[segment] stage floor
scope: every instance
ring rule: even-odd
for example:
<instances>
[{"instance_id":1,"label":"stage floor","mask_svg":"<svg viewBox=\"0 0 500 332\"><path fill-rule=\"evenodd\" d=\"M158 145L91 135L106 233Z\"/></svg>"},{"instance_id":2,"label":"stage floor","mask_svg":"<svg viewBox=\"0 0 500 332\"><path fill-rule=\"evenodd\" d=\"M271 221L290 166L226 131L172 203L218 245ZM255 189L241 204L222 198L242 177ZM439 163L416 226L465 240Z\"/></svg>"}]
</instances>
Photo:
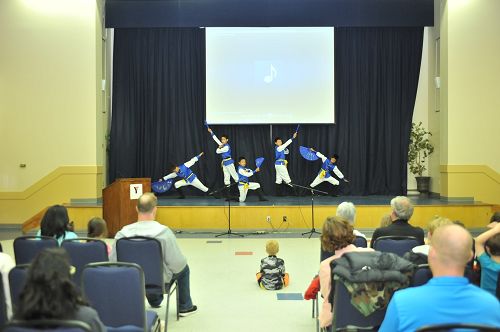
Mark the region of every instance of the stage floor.
<instances>
[{"instance_id":1,"label":"stage floor","mask_svg":"<svg viewBox=\"0 0 500 332\"><path fill-rule=\"evenodd\" d=\"M389 205L391 200L394 196L341 196L337 197L327 196L314 196L314 204L318 206L336 206L342 202L347 201L351 202L357 206L360 205L372 206ZM256 196L251 195L247 199L247 201L243 203L232 201L230 205L235 206L304 206L311 205L311 197L306 196L294 197L289 196L285 197L266 196L268 202L259 202ZM177 196L168 196L158 198L158 206L175 206L179 207L186 206L226 206L229 204L223 199L218 199L208 196L201 197L193 196L178 200ZM415 206L426 206L433 205L437 206L470 205L482 205L482 202L475 202L471 200L449 200L438 198L423 198L417 195L415 196L408 196Z\"/></svg>"},{"instance_id":2,"label":"stage floor","mask_svg":"<svg viewBox=\"0 0 500 332\"><path fill-rule=\"evenodd\" d=\"M259 202L257 196L251 195L245 203L233 202L229 205L224 199L218 199L208 196L203 197L189 196L185 199L178 199L176 195L159 196L157 216L158 221L176 230L223 230L228 228L230 222L233 230L259 230L266 231L289 230L303 230L310 229L314 223L316 228L320 228L326 218L335 214L338 204L344 201L352 201L356 206L356 228L369 231L379 227L381 218L386 215L391 213L390 201L394 196L318 196L314 197L314 210L311 209L311 198L306 196L294 197L282 197L266 196L269 201ZM493 210L493 205L469 200L451 200L436 198L423 198L417 196L408 196L414 204L415 208L411 221L413 225L426 228L430 220L437 216L447 217L452 220L460 220L470 229L482 229L488 222ZM102 216L102 203L86 204L73 202L67 207L77 229L85 229L88 220L94 216Z\"/></svg>"}]
</instances>

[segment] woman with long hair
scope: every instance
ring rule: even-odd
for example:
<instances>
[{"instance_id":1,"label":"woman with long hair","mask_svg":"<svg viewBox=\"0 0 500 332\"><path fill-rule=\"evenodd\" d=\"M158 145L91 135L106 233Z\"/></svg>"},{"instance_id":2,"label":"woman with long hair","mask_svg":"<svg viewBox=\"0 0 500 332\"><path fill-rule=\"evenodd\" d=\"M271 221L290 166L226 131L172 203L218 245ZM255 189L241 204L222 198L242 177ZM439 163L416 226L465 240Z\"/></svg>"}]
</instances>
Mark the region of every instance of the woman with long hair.
<instances>
[{"instance_id":1,"label":"woman with long hair","mask_svg":"<svg viewBox=\"0 0 500 332\"><path fill-rule=\"evenodd\" d=\"M336 217L328 217L323 224L321 237L320 237L322 249L326 251L334 254L320 263L320 270L319 274L320 280L320 290L323 297L323 304L319 315L320 327L324 328L330 326L333 318L332 313L332 305L329 301L329 297L331 289L331 269L330 265L331 261L340 258L344 253L356 251L374 251L370 248L359 248L354 245L355 236L353 232L353 227L345 218L334 216Z\"/></svg>"},{"instance_id":2,"label":"woman with long hair","mask_svg":"<svg viewBox=\"0 0 500 332\"><path fill-rule=\"evenodd\" d=\"M50 248L40 252L33 261L28 269L26 283L23 290L20 295L20 301L14 313L14 318L22 320L49 319L68 319L82 321L86 323L90 326L92 331L105 332L106 328L100 320L96 311L89 306L71 280L69 258L65 250L60 248Z\"/></svg>"},{"instance_id":3,"label":"woman with long hair","mask_svg":"<svg viewBox=\"0 0 500 332\"><path fill-rule=\"evenodd\" d=\"M36 236L45 236L54 237L58 241L59 245L66 239L73 239L78 237L75 233L69 230L70 223L68 213L66 207L59 205L55 205L48 208L41 221L40 228Z\"/></svg>"}]
</instances>

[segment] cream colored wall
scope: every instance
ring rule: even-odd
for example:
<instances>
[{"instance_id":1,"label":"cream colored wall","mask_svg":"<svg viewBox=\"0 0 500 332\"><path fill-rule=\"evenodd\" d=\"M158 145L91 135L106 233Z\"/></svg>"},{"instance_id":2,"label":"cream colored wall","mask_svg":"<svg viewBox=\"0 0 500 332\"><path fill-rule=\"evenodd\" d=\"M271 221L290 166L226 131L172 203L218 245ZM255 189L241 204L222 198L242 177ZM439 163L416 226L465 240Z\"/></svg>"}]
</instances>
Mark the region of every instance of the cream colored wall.
<instances>
[{"instance_id":1,"label":"cream colored wall","mask_svg":"<svg viewBox=\"0 0 500 332\"><path fill-rule=\"evenodd\" d=\"M57 188L62 186L64 195L59 194L49 198L50 204L68 202L72 198L99 198L104 179L103 172L105 157L104 134L107 129L105 108L101 91L101 80L103 76L101 26L99 9L103 4L103 0L2 0L0 6L0 142L0 208L4 210L0 217L0 223L21 222L26 213L14 209L29 211L39 210L46 206L47 198L35 190L41 181L45 183L44 188L50 192L57 192ZM63 176L50 183L44 180L62 169L69 170L70 176ZM26 168L19 168L21 163L26 164ZM23 202L19 197L29 197ZM89 176L88 168L93 170Z\"/></svg>"},{"instance_id":2,"label":"cream colored wall","mask_svg":"<svg viewBox=\"0 0 500 332\"><path fill-rule=\"evenodd\" d=\"M451 197L472 197L486 202L500 204L500 150L497 145L499 140L497 127L500 122L500 38L500 22L498 14L500 10L500 1L494 0L473 1L469 0L443 1L441 12L440 30L441 42L441 75L442 79L441 98L441 122L440 126L441 144L441 176L442 180L441 191L443 195Z\"/></svg>"},{"instance_id":3,"label":"cream colored wall","mask_svg":"<svg viewBox=\"0 0 500 332\"><path fill-rule=\"evenodd\" d=\"M22 191L61 165L96 165L96 95L95 91L96 73L95 15L96 5L94 1L82 0L52 0L47 2L32 0L9 0L0 2L0 43L2 47L0 54L0 114L2 127L0 131L0 156L0 191ZM19 167L20 162L28 166L23 169Z\"/></svg>"},{"instance_id":4,"label":"cream colored wall","mask_svg":"<svg viewBox=\"0 0 500 332\"><path fill-rule=\"evenodd\" d=\"M496 0L463 1L448 1L448 67L449 73L448 108L449 112L448 121L449 159L447 164L485 164L500 172L500 148L496 146L500 139L498 132L498 126L500 119L500 1Z\"/></svg>"},{"instance_id":5,"label":"cream colored wall","mask_svg":"<svg viewBox=\"0 0 500 332\"><path fill-rule=\"evenodd\" d=\"M432 59L432 54L429 53L429 36L430 28L424 28L424 34L422 52L422 57L417 91L413 115L412 122L417 123L421 122L426 129L429 125L428 121L429 93L428 85L429 87L429 66ZM409 192L416 191L417 186L415 176L410 171L408 166L408 171L407 178L408 176L407 187ZM426 171L423 175L427 175Z\"/></svg>"}]
</instances>

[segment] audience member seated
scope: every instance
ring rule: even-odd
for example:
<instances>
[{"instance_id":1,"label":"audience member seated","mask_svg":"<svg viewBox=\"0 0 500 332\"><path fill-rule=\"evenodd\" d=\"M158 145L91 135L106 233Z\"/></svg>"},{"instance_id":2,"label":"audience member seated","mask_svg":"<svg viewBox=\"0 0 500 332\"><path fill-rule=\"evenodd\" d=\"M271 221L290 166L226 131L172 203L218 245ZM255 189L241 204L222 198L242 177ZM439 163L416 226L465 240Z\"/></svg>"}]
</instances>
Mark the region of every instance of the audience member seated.
<instances>
[{"instance_id":1,"label":"audience member seated","mask_svg":"<svg viewBox=\"0 0 500 332\"><path fill-rule=\"evenodd\" d=\"M62 241L66 239L74 239L79 237L74 232L69 230L70 224L68 213L66 207L59 205L55 205L48 208L41 221L40 229L36 235L39 236L46 236L53 237L57 240L59 245L61 245Z\"/></svg>"},{"instance_id":2,"label":"audience member seated","mask_svg":"<svg viewBox=\"0 0 500 332\"><path fill-rule=\"evenodd\" d=\"M380 228L386 227L392 224L391 214L387 214L383 216L380 221Z\"/></svg>"},{"instance_id":3,"label":"audience member seated","mask_svg":"<svg viewBox=\"0 0 500 332\"><path fill-rule=\"evenodd\" d=\"M341 217L345 219L354 227L356 215L356 210L355 205L351 202L342 202L342 203L338 205L336 212L336 216ZM360 236L366 238L366 236L358 230L354 229L353 232L355 236Z\"/></svg>"},{"instance_id":4,"label":"audience member seated","mask_svg":"<svg viewBox=\"0 0 500 332\"><path fill-rule=\"evenodd\" d=\"M430 267L434 276L426 285L401 290L396 292L390 302L380 332L413 331L423 326L436 324L457 323L463 323L480 324L500 327L500 303L496 298L487 292L469 283L468 279L463 277L465 266L472 256L472 239L468 231L457 225L446 225L436 229L432 237L428 257Z\"/></svg>"},{"instance_id":5,"label":"audience member seated","mask_svg":"<svg viewBox=\"0 0 500 332\"><path fill-rule=\"evenodd\" d=\"M495 212L492 216L490 220L490 222L487 226L488 228L492 228L493 227L498 223L500 222L500 212Z\"/></svg>"},{"instance_id":6,"label":"audience member seated","mask_svg":"<svg viewBox=\"0 0 500 332\"><path fill-rule=\"evenodd\" d=\"M327 218L322 226L321 243L322 249L333 253L333 255L320 263L320 269L319 273L320 283L320 290L323 297L323 304L319 314L320 327L324 328L331 325L333 316L332 315L332 305L329 301L329 296L331 288L331 270L330 263L334 260L340 258L344 253L358 251L374 251L370 248L358 248L353 244L355 237L352 225L345 219L336 216Z\"/></svg>"},{"instance_id":7,"label":"audience member seated","mask_svg":"<svg viewBox=\"0 0 500 332\"><path fill-rule=\"evenodd\" d=\"M371 242L372 248L376 238L383 236L411 236L416 237L421 244L425 244L424 239L424 231L419 227L415 227L409 224L409 221L413 213L413 206L408 198L403 196L397 196L391 200L391 205L392 211L391 216L392 224L386 227L377 228L374 232Z\"/></svg>"},{"instance_id":8,"label":"audience member seated","mask_svg":"<svg viewBox=\"0 0 500 332\"><path fill-rule=\"evenodd\" d=\"M116 235L110 260L116 261L116 240L125 237L141 236L154 238L160 241L163 250L164 268L164 280L167 285L176 279L178 283L179 305L179 312L180 316L186 316L197 311L197 306L193 305L190 293L190 271L185 257L182 253L177 243L174 233L167 227L155 221L157 209L157 197L152 193L144 193L138 200L138 204L136 208L138 215L138 221L132 224L123 227ZM154 293L146 293L147 300L152 307L159 307L163 299L163 295Z\"/></svg>"},{"instance_id":9,"label":"audience member seated","mask_svg":"<svg viewBox=\"0 0 500 332\"><path fill-rule=\"evenodd\" d=\"M60 248L52 248L41 251L36 257L28 269L26 282L25 286L20 295L20 301L17 308L15 308L14 318L21 320L50 319L68 319L81 321L86 323L90 326L92 331L101 332L105 332L106 328L99 318L97 312L88 305L83 299L80 293L71 280L69 258L66 252Z\"/></svg>"},{"instance_id":10,"label":"audience member seated","mask_svg":"<svg viewBox=\"0 0 500 332\"><path fill-rule=\"evenodd\" d=\"M105 240L108 236L108 231L106 223L104 219L97 217L93 217L95 218L90 219L87 226L87 237L91 238L95 238ZM108 256L110 255L112 248L109 244L106 243L107 248L108 252Z\"/></svg>"},{"instance_id":11,"label":"audience member seated","mask_svg":"<svg viewBox=\"0 0 500 332\"><path fill-rule=\"evenodd\" d=\"M11 297L10 294L9 280L8 276L10 271L15 265L15 263L11 256L5 253L0 252L0 271L2 279L3 286L5 299L7 318L11 319L12 315Z\"/></svg>"},{"instance_id":12,"label":"audience member seated","mask_svg":"<svg viewBox=\"0 0 500 332\"><path fill-rule=\"evenodd\" d=\"M481 277L480 282L481 288L496 296L497 281L500 270L500 223L496 223L494 227L483 233L476 238L475 245L475 251L479 262L481 266Z\"/></svg>"},{"instance_id":13,"label":"audience member seated","mask_svg":"<svg viewBox=\"0 0 500 332\"><path fill-rule=\"evenodd\" d=\"M437 228L446 225L454 224L453 223L450 219L441 217L436 217L430 221L428 225L427 242L428 243L430 243L432 236L432 235ZM413 248L411 252L423 254L427 256L429 251L430 246L429 244L425 244Z\"/></svg>"}]
</instances>

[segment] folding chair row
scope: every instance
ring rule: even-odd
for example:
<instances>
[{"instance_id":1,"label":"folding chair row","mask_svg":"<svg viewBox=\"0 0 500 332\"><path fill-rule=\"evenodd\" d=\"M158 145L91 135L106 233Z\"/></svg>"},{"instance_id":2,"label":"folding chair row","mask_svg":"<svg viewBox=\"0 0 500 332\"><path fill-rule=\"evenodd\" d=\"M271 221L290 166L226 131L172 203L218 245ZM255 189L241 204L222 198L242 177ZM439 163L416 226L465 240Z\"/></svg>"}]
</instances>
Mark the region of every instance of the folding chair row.
<instances>
[{"instance_id":1,"label":"folding chair row","mask_svg":"<svg viewBox=\"0 0 500 332\"><path fill-rule=\"evenodd\" d=\"M97 311L102 322L108 327L108 331L158 331L160 326L158 317L156 313L145 309L145 289L144 274L140 266L136 264L103 262L86 264L81 273L81 286L82 292L93 308ZM9 274L9 278L12 304L14 308L19 304L19 297L26 281L28 264L14 267Z\"/></svg>"}]
</instances>

